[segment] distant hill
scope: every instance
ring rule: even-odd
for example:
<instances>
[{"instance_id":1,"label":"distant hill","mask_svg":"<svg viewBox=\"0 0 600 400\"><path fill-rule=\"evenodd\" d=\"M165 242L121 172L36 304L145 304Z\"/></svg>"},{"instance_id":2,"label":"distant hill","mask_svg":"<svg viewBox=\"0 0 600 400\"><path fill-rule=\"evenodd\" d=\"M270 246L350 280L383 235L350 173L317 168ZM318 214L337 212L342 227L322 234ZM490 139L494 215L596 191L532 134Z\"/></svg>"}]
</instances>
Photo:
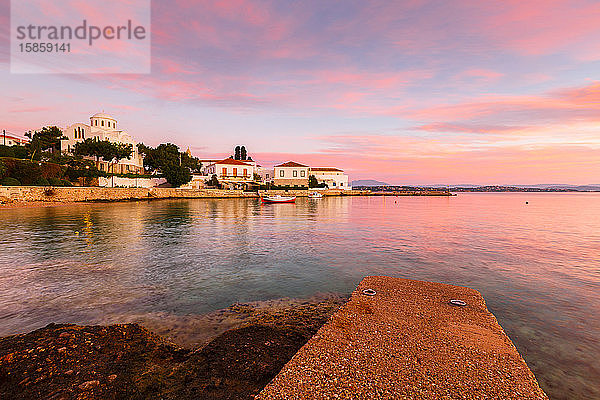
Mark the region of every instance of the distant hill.
<instances>
[{"instance_id":1,"label":"distant hill","mask_svg":"<svg viewBox=\"0 0 600 400\"><path fill-rule=\"evenodd\" d=\"M469 189L470 188L474 189L479 188L496 187L500 187L525 189L556 190L583 191L600 191L600 184L579 185L565 184L541 184L519 185L484 185L462 184L454 184L452 185L430 185L433 187L448 187Z\"/></svg>"},{"instance_id":2,"label":"distant hill","mask_svg":"<svg viewBox=\"0 0 600 400\"><path fill-rule=\"evenodd\" d=\"M514 185L520 187L533 187L547 189L561 189L581 191L600 191L600 184L579 185L561 184L539 184L535 185Z\"/></svg>"},{"instance_id":3,"label":"distant hill","mask_svg":"<svg viewBox=\"0 0 600 400\"><path fill-rule=\"evenodd\" d=\"M358 180L352 181L352 186L389 186L389 184L384 182L379 181L375 180L367 179L365 180Z\"/></svg>"}]
</instances>

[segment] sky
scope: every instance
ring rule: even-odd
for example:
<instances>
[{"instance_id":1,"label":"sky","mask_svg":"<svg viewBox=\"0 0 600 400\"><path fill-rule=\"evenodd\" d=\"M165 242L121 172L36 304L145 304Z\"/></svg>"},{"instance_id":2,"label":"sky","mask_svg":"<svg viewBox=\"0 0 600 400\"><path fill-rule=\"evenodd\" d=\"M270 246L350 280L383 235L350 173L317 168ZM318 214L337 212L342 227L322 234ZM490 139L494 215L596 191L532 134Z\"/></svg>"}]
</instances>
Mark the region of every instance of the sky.
<instances>
[{"instance_id":1,"label":"sky","mask_svg":"<svg viewBox=\"0 0 600 400\"><path fill-rule=\"evenodd\" d=\"M10 1L0 0L0 128L18 134L50 125L66 126L76 122L88 122L91 114L102 111L112 115L137 141L152 145L171 141L200 158L229 157L236 145L245 145L253 159L266 166L291 160L317 167L329 166L344 169L352 179L375 179L394 184L538 184L545 183L600 184L600 1L551 0L504 1L312 1L208 1L186 0L152 1L150 74L19 74L10 72Z\"/></svg>"}]
</instances>

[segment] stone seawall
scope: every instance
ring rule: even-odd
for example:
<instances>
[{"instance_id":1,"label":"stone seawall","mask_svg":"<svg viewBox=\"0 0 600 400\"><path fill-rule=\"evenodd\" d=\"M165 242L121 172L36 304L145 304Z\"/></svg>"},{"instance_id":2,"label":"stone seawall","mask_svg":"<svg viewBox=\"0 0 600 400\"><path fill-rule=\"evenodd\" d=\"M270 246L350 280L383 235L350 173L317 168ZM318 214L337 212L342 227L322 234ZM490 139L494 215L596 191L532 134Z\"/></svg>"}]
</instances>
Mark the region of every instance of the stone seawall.
<instances>
[{"instance_id":1,"label":"stone seawall","mask_svg":"<svg viewBox=\"0 0 600 400\"><path fill-rule=\"evenodd\" d=\"M3 185L0 189L0 198L4 198L18 202L74 202L97 201L116 201L173 198L215 198L238 197L257 197L257 193L229 190L203 189L199 190L170 188L115 188L93 187L44 187L22 186L7 187Z\"/></svg>"},{"instance_id":2,"label":"stone seawall","mask_svg":"<svg viewBox=\"0 0 600 400\"><path fill-rule=\"evenodd\" d=\"M161 188L116 188L94 187L51 187L29 186L0 186L0 202L22 202L26 203L43 202L68 202L113 201L182 198L256 198L260 196L256 192L247 192L240 190L196 189ZM304 197L308 196L308 190L292 190L286 191L276 190L260 191L260 195L267 194L272 195L277 194ZM324 195L332 196L365 194L365 192L359 192L330 190L332 191L323 191Z\"/></svg>"}]
</instances>

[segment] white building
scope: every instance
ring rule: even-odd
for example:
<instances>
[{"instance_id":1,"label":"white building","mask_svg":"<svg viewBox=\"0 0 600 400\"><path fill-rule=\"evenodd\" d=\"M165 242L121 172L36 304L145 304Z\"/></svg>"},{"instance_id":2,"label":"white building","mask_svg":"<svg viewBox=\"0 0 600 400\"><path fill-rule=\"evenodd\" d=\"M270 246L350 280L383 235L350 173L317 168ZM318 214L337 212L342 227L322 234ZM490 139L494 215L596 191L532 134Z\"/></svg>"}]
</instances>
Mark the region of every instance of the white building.
<instances>
[{"instance_id":1,"label":"white building","mask_svg":"<svg viewBox=\"0 0 600 400\"><path fill-rule=\"evenodd\" d=\"M255 171L260 177L261 182L266 183L273 183L274 177L274 169L272 168L268 168L257 165L255 169Z\"/></svg>"},{"instance_id":2,"label":"white building","mask_svg":"<svg viewBox=\"0 0 600 400\"><path fill-rule=\"evenodd\" d=\"M206 167L206 172L209 177L216 175L219 182L228 186L231 188L235 188L244 186L254 181L254 165L248 163L244 161L237 160L230 158L229 158L213 163Z\"/></svg>"},{"instance_id":3,"label":"white building","mask_svg":"<svg viewBox=\"0 0 600 400\"><path fill-rule=\"evenodd\" d=\"M201 174L206 175L208 175L208 167L209 167L213 164L217 163L222 160L220 159L199 159L199 160L201 164L202 165L200 170Z\"/></svg>"},{"instance_id":4,"label":"white building","mask_svg":"<svg viewBox=\"0 0 600 400\"><path fill-rule=\"evenodd\" d=\"M0 144L7 146L25 146L28 142L29 144L29 140L30 139L17 137L9 134L3 134L0 138Z\"/></svg>"},{"instance_id":5,"label":"white building","mask_svg":"<svg viewBox=\"0 0 600 400\"><path fill-rule=\"evenodd\" d=\"M308 187L309 167L292 161L274 166L274 184L280 186L303 186Z\"/></svg>"},{"instance_id":6,"label":"white building","mask_svg":"<svg viewBox=\"0 0 600 400\"><path fill-rule=\"evenodd\" d=\"M98 113L90 117L90 124L79 123L75 123L63 129L63 133L68 139L61 141L61 150L66 153L72 154L76 143L83 141L88 138L95 138L101 141L107 140L114 143L131 144L133 149L132 155L130 159L125 158L120 160L115 164L111 164L107 161L101 159L98 167L101 171L119 173L144 173L143 163L143 159L142 155L138 153L137 144L129 134L125 131L117 129L117 120L111 116L103 113ZM109 165L111 170L108 171Z\"/></svg>"},{"instance_id":7,"label":"white building","mask_svg":"<svg viewBox=\"0 0 600 400\"><path fill-rule=\"evenodd\" d=\"M342 170L336 168L324 167L310 167L310 174L315 176L319 184L320 183L325 183L329 189L333 189L350 190L352 189L349 184L349 180L348 175L344 174Z\"/></svg>"}]
</instances>

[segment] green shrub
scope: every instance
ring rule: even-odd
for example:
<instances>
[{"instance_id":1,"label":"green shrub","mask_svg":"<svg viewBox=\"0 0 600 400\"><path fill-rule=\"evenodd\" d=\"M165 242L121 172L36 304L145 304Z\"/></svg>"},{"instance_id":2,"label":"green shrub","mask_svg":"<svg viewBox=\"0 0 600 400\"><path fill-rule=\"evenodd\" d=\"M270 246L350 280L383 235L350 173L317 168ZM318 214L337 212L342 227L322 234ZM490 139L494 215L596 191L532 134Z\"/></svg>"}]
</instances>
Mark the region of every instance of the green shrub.
<instances>
[{"instance_id":1,"label":"green shrub","mask_svg":"<svg viewBox=\"0 0 600 400\"><path fill-rule=\"evenodd\" d=\"M22 184L16 179L10 177L6 177L1 180L0 181L0 185L7 186L18 186Z\"/></svg>"},{"instance_id":2,"label":"green shrub","mask_svg":"<svg viewBox=\"0 0 600 400\"><path fill-rule=\"evenodd\" d=\"M36 184L36 181L41 178L41 167L38 162L32 162L28 160L15 160L10 172L10 176L20 181L23 185L27 185Z\"/></svg>"},{"instance_id":3,"label":"green shrub","mask_svg":"<svg viewBox=\"0 0 600 400\"><path fill-rule=\"evenodd\" d=\"M12 146L13 151L14 153L14 157L20 159L24 159L28 158L28 151L26 147L24 146Z\"/></svg>"},{"instance_id":4,"label":"green shrub","mask_svg":"<svg viewBox=\"0 0 600 400\"><path fill-rule=\"evenodd\" d=\"M41 172L41 176L48 179L51 177L58 178L62 178L66 169L65 167L55 163L45 162L47 163L42 163L41 168L40 166Z\"/></svg>"},{"instance_id":5,"label":"green shrub","mask_svg":"<svg viewBox=\"0 0 600 400\"><path fill-rule=\"evenodd\" d=\"M50 185L49 181L45 178L43 177L39 177L34 183L35 186L48 186Z\"/></svg>"},{"instance_id":6,"label":"green shrub","mask_svg":"<svg viewBox=\"0 0 600 400\"><path fill-rule=\"evenodd\" d=\"M64 186L64 181L61 179L55 177L52 177L48 178L48 181L51 186Z\"/></svg>"},{"instance_id":7,"label":"green shrub","mask_svg":"<svg viewBox=\"0 0 600 400\"><path fill-rule=\"evenodd\" d=\"M5 177L8 171L8 168L5 163L1 160L0 161L0 179Z\"/></svg>"},{"instance_id":8,"label":"green shrub","mask_svg":"<svg viewBox=\"0 0 600 400\"><path fill-rule=\"evenodd\" d=\"M64 179L63 181L62 179L62 186L68 187L72 187L74 186L72 182L69 181Z\"/></svg>"},{"instance_id":9,"label":"green shrub","mask_svg":"<svg viewBox=\"0 0 600 400\"><path fill-rule=\"evenodd\" d=\"M14 151L12 146L0 145L0 157L15 157Z\"/></svg>"}]
</instances>

